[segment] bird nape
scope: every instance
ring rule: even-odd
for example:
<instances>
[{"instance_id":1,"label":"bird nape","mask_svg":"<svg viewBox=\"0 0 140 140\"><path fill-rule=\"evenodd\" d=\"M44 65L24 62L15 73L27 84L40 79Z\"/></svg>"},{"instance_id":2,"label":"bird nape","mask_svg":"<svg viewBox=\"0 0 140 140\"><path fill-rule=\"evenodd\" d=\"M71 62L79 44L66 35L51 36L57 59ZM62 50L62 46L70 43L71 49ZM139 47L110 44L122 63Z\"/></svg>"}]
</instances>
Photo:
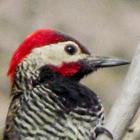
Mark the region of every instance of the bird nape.
<instances>
[{"instance_id":1,"label":"bird nape","mask_svg":"<svg viewBox=\"0 0 140 140\"><path fill-rule=\"evenodd\" d=\"M89 52L83 45L73 38L53 30L47 29L41 29L36 31L26 38L14 53L9 66L8 75L11 80L11 96L12 98L7 117L4 133L4 140L96 140L96 137L101 133L106 133L110 138L112 135L108 130L103 127L104 113L104 109L98 96L88 88L80 83L80 80L85 76L95 71L99 68L116 66L128 64L127 61L115 58L103 57L98 57L92 56Z\"/></svg>"}]
</instances>

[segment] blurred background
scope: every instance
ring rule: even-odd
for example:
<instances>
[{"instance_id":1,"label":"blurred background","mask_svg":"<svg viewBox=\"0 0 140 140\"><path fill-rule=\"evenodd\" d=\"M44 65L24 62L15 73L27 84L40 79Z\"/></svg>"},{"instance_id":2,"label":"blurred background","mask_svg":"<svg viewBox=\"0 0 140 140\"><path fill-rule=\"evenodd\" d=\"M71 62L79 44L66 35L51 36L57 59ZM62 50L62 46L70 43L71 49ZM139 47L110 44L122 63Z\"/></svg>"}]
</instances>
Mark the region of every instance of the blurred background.
<instances>
[{"instance_id":1,"label":"blurred background","mask_svg":"<svg viewBox=\"0 0 140 140\"><path fill-rule=\"evenodd\" d=\"M70 35L74 37L86 46L93 53L97 55L121 57L127 60L131 60L133 56L135 50L140 40L140 0L73 0L68 1L64 0L21 0L23 1L15 0L0 0L0 136L4 127L4 123L10 99L9 95L10 93L10 82L6 74L7 72L9 61L13 53L18 46L24 39L28 34L35 30L39 28L53 28ZM128 66L123 66L121 67L100 70L84 79L82 82L92 89L100 96L105 107L106 114L114 102L119 95L126 75L128 70Z\"/></svg>"}]
</instances>

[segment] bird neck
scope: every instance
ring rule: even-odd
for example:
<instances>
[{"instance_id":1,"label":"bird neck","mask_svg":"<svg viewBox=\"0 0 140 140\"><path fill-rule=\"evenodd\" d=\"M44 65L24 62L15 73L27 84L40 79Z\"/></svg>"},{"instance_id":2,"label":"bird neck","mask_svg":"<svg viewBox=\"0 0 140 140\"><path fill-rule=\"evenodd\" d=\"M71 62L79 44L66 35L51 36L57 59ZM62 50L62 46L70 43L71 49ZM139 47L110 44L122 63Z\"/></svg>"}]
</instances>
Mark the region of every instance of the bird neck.
<instances>
[{"instance_id":1,"label":"bird neck","mask_svg":"<svg viewBox=\"0 0 140 140\"><path fill-rule=\"evenodd\" d=\"M36 86L43 83L47 83L51 81L55 81L56 80L61 79L61 81L65 81L78 83L80 81L72 77L66 77L62 76L59 74L52 71L52 69L50 69L48 65L45 65L42 61L36 60L32 61L29 59L25 59L23 62L18 65L12 85L12 92L11 90L12 95L22 93L32 89Z\"/></svg>"},{"instance_id":2,"label":"bird neck","mask_svg":"<svg viewBox=\"0 0 140 140\"><path fill-rule=\"evenodd\" d=\"M33 62L28 59L25 60L17 66L16 72L13 79L12 84L12 86L11 91L12 95L22 93L27 90L31 90L33 87L33 80L37 78L39 74L39 71L36 69L38 69L37 65L38 66L36 61Z\"/></svg>"}]
</instances>

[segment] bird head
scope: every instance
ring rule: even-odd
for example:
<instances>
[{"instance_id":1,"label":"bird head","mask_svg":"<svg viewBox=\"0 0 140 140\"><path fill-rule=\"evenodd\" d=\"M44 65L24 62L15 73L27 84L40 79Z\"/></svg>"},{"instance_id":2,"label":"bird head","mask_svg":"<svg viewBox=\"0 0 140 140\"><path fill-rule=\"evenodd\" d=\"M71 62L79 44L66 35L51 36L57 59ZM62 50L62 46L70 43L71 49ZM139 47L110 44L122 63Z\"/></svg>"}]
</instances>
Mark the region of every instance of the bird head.
<instances>
[{"instance_id":1,"label":"bird head","mask_svg":"<svg viewBox=\"0 0 140 140\"><path fill-rule=\"evenodd\" d=\"M78 80L82 78L86 75L98 69L99 68L117 66L127 64L129 63L127 61L115 58L105 57L98 57L94 55L91 55L90 53L83 45L73 38L53 30L47 29L40 29L29 35L17 49L14 54L11 60L10 65L8 72L9 77L13 80L17 74L21 79L22 77L21 75L19 76L18 72L23 73L25 73L23 77L30 77L28 72L33 73L36 71L38 71L43 67L47 67L51 72L66 78L72 78ZM24 72L23 71L24 68Z\"/></svg>"}]
</instances>

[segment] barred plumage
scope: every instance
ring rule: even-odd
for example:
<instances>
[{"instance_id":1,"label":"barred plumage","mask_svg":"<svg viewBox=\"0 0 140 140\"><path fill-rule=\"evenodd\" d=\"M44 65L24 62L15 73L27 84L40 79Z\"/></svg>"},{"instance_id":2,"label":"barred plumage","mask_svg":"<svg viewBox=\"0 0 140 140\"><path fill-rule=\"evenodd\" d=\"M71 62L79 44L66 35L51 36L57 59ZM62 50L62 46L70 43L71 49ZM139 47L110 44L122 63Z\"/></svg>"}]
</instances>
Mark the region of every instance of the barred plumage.
<instances>
[{"instance_id":1,"label":"barred plumage","mask_svg":"<svg viewBox=\"0 0 140 140\"><path fill-rule=\"evenodd\" d=\"M65 81L66 87L61 85L62 83L58 79L57 85L59 89L58 92L56 88L56 94L50 87L56 85L57 78L55 82L51 81L51 86L47 83L44 83L20 95L20 100L19 102L20 106L16 115L13 119L14 119L14 132L12 133L16 133L16 135L13 134L11 135L14 140L18 139L24 140L29 139L38 140L47 140L45 139L54 140L72 140L80 140L84 139L87 140L94 135L94 129L96 129L96 126L100 127L101 122L102 124L103 114L102 106L97 96L90 90L84 86L78 83L74 83L69 81ZM73 92L77 92L78 88L77 98L76 96L71 94L71 89L68 89L73 86ZM63 93L64 88L67 88L67 90L64 94L69 96L60 97L59 94ZM5 140L9 140L6 137ZM68 82L68 87L66 82ZM74 89L76 85L76 89ZM18 134L19 136L17 139Z\"/></svg>"},{"instance_id":2,"label":"barred plumage","mask_svg":"<svg viewBox=\"0 0 140 140\"><path fill-rule=\"evenodd\" d=\"M99 68L128 64L129 62L118 59L114 59L106 57L96 57L91 56L88 50L76 40L68 36L52 30L42 29L32 34L26 38L16 51L12 57L8 73L11 79L12 85L11 94L12 98L11 103L7 117L6 121L6 125L4 133L4 140L96 140L97 134L105 132L108 136L112 137L111 133L102 126L103 124L104 114L103 107L100 100L97 95L85 86L80 83L80 81L84 76L89 74L95 71Z\"/></svg>"}]
</instances>

